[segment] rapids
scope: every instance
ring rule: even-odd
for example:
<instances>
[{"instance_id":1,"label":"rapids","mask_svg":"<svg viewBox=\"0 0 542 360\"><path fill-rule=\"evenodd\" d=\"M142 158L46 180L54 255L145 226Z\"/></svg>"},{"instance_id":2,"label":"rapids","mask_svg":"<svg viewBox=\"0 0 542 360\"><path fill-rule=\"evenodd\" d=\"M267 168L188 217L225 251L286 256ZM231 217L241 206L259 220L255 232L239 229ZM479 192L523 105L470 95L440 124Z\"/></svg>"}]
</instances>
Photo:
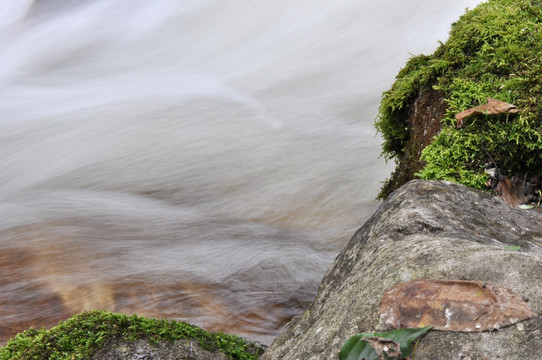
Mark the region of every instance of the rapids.
<instances>
[{"instance_id":1,"label":"rapids","mask_svg":"<svg viewBox=\"0 0 542 360\"><path fill-rule=\"evenodd\" d=\"M379 159L380 143L373 126L381 93L391 86L394 76L411 54L432 52L467 6L474 7L478 1L470 0L335 0L218 1L214 0L0 0L0 343L29 326L51 326L75 313L98 308L163 318L187 320L201 326L270 342L285 323L312 301L323 274L347 240L379 205L373 199L393 166Z\"/></svg>"}]
</instances>

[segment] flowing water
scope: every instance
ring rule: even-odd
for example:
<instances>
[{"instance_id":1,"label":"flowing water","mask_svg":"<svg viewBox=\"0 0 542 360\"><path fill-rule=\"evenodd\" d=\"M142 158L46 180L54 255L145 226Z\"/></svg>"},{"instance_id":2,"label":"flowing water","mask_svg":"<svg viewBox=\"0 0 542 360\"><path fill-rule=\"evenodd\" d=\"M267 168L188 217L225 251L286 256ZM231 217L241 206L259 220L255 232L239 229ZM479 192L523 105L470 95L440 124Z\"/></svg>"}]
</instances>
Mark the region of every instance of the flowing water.
<instances>
[{"instance_id":1,"label":"flowing water","mask_svg":"<svg viewBox=\"0 0 542 360\"><path fill-rule=\"evenodd\" d=\"M379 159L380 143L373 126L381 93L388 88L410 53L431 53L466 7L474 7L478 1L456 0L335 0L218 1L214 0L0 0L0 344L26 327L51 326L74 313L98 308L163 318L187 320L207 328L244 335L269 343L285 323L312 301L324 273L342 247L379 204L372 200L393 166Z\"/></svg>"}]
</instances>

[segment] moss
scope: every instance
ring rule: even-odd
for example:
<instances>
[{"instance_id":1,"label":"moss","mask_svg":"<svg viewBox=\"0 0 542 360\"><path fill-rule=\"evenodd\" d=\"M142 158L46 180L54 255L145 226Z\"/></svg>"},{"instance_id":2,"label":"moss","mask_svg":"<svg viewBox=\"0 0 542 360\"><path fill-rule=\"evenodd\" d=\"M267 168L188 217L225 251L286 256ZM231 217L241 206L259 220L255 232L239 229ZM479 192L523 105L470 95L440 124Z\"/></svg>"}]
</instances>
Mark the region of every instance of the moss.
<instances>
[{"instance_id":1,"label":"moss","mask_svg":"<svg viewBox=\"0 0 542 360\"><path fill-rule=\"evenodd\" d=\"M384 93L375 126L384 138L382 153L385 158L398 161L398 172L410 174L401 178L393 176L383 188L379 197L384 198L397 187L414 178L452 181L483 190L487 179L483 166L489 160L485 148L492 155L504 176L540 175L542 170L542 75L542 0L491 0L464 14L452 27L448 41L440 46L432 56L414 56L401 71L391 89ZM415 100L422 94L432 89L441 93L447 107L441 118L441 129L420 154L409 149L413 144L413 123L408 119L412 117ZM455 115L463 110L485 103L488 97L515 104L521 112L514 116L480 116L468 119L464 127L457 129Z\"/></svg>"},{"instance_id":2,"label":"moss","mask_svg":"<svg viewBox=\"0 0 542 360\"><path fill-rule=\"evenodd\" d=\"M229 359L257 359L262 355L263 350L235 336L222 333L212 333L187 323L176 321L159 320L141 317L136 315L130 316L102 311L94 311L76 315L51 329L31 329L18 334L0 349L0 360L31 359L89 359L97 350L110 343L116 341L135 341L139 339L144 339L154 344L165 341L170 342L180 339L192 339L197 341L201 347L207 350L223 352Z\"/></svg>"}]
</instances>

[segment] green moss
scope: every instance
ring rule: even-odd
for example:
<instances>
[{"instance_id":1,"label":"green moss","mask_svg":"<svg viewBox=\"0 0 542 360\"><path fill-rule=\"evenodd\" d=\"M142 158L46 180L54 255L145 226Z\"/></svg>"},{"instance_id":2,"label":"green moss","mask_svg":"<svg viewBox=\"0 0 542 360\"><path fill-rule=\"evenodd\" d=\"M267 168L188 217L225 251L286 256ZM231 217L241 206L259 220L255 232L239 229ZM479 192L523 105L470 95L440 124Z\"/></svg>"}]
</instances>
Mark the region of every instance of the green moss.
<instances>
[{"instance_id":1,"label":"green moss","mask_svg":"<svg viewBox=\"0 0 542 360\"><path fill-rule=\"evenodd\" d=\"M159 320L141 317L136 315L130 316L102 311L93 311L74 316L49 330L45 329L39 330L31 329L18 334L0 349L0 360L7 360L23 359L27 360L56 359L88 359L99 349L112 341L135 341L139 339L145 339L153 343L165 341L171 342L180 339L192 339L197 341L202 348L212 351L221 351L231 359L257 359L262 355L262 350L238 337L222 333L212 333L187 323L176 321Z\"/></svg>"},{"instance_id":2,"label":"green moss","mask_svg":"<svg viewBox=\"0 0 542 360\"><path fill-rule=\"evenodd\" d=\"M487 178L482 165L489 161L484 145L494 158L504 175L540 175L542 168L542 0L491 0L464 14L452 27L448 41L440 46L433 55L413 57L398 75L395 84L383 96L376 125L384 140L382 155L387 159L400 160L399 167L410 161L403 156L409 151L406 147L411 135L408 120L409 112L416 97L431 87L443 94L448 108L442 121L442 130L423 151L420 159L423 165L415 175L423 179L445 179L480 189L484 188ZM455 115L463 110L485 103L488 97L515 104L521 112L514 116L481 116L467 119L464 127L457 129ZM382 192L380 197L384 197L403 183L398 183Z\"/></svg>"}]
</instances>

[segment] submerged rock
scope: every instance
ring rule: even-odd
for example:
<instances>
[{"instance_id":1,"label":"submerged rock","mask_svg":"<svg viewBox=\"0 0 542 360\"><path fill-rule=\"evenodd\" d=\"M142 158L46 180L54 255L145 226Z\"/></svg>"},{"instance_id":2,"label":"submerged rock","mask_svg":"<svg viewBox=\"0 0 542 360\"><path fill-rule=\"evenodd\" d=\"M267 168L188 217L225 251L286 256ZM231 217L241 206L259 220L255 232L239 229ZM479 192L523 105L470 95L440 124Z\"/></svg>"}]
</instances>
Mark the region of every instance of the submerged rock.
<instances>
[{"instance_id":1,"label":"submerged rock","mask_svg":"<svg viewBox=\"0 0 542 360\"><path fill-rule=\"evenodd\" d=\"M386 290L400 283L415 279L438 279L479 281L506 287L527 301L530 308L539 315L542 311L542 215L536 211L512 209L505 202L489 194L449 182L415 180L395 191L373 216L353 237L347 246L338 256L323 280L316 299L306 311L292 320L265 353L261 359L337 359L339 351L348 338L360 332L386 331L390 329L380 321L378 312L381 300ZM492 332L465 333L459 332L431 331L419 343L416 350L416 359L533 359L542 354L542 319L538 317Z\"/></svg>"}]
</instances>

